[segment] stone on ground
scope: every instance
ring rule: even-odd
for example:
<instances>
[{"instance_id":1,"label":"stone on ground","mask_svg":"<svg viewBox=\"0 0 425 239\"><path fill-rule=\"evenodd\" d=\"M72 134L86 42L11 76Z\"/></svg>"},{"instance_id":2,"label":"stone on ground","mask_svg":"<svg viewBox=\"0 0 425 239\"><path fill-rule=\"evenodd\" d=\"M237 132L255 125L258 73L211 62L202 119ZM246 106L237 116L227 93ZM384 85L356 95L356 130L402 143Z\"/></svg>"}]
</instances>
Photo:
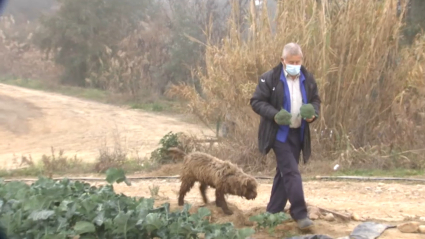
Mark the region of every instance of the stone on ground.
<instances>
[{"instance_id":1,"label":"stone on ground","mask_svg":"<svg viewBox=\"0 0 425 239\"><path fill-rule=\"evenodd\" d=\"M419 222L411 221L413 222L408 222L400 224L397 227L400 232L405 233L414 233L419 231Z\"/></svg>"},{"instance_id":2,"label":"stone on ground","mask_svg":"<svg viewBox=\"0 0 425 239\"><path fill-rule=\"evenodd\" d=\"M322 215L319 208L318 207L310 206L308 208L308 213L309 217L311 220L315 220L319 219Z\"/></svg>"},{"instance_id":3,"label":"stone on ground","mask_svg":"<svg viewBox=\"0 0 425 239\"><path fill-rule=\"evenodd\" d=\"M334 215L331 213L327 213L324 218L326 221L334 221L335 219Z\"/></svg>"}]
</instances>

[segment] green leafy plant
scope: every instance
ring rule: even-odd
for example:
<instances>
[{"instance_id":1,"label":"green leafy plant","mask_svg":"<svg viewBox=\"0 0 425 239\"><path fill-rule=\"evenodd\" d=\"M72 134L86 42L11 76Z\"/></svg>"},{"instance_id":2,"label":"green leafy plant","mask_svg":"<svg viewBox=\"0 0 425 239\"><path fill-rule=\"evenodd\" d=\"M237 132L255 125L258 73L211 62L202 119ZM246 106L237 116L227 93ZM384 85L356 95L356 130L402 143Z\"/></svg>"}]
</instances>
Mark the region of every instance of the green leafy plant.
<instances>
[{"instance_id":1,"label":"green leafy plant","mask_svg":"<svg viewBox=\"0 0 425 239\"><path fill-rule=\"evenodd\" d=\"M128 182L123 170L112 168L107 171L107 185L98 187L79 181L71 181L67 179L57 180L42 177L30 185L23 182L14 181L7 183L0 181L0 222L7 230L8 238L15 239L22 238L45 239L63 239L77 236L82 239L95 238L143 239L156 238L171 239L202 238L243 239L256 232L251 228L237 229L231 223L223 224L212 224L205 218L211 214L207 208L199 208L197 212L193 214L189 213L190 205L186 204L183 209L171 212L169 203L162 204L160 207L154 208L154 198L140 198L128 197L122 194L116 194L113 189L112 183Z\"/></svg>"},{"instance_id":2,"label":"green leafy plant","mask_svg":"<svg viewBox=\"0 0 425 239\"><path fill-rule=\"evenodd\" d=\"M150 159L155 162L161 164L167 163L171 161L172 159L167 154L167 150L171 147L177 147L179 144L179 133L174 133L171 131L165 135L159 142L161 146L152 152L151 157Z\"/></svg>"},{"instance_id":3,"label":"green leafy plant","mask_svg":"<svg viewBox=\"0 0 425 239\"><path fill-rule=\"evenodd\" d=\"M129 187L131 184L131 183L126 177L124 170L120 168L111 168L106 171L106 181L111 184L114 183L118 183L125 182Z\"/></svg>"},{"instance_id":4,"label":"green leafy plant","mask_svg":"<svg viewBox=\"0 0 425 239\"><path fill-rule=\"evenodd\" d=\"M274 214L273 214L266 212L261 214L260 214L250 217L249 221L253 221L257 223L257 229L259 229L264 228L262 229L268 228L268 232L273 235L275 227L285 221L289 220L289 219L288 215L282 212Z\"/></svg>"}]
</instances>

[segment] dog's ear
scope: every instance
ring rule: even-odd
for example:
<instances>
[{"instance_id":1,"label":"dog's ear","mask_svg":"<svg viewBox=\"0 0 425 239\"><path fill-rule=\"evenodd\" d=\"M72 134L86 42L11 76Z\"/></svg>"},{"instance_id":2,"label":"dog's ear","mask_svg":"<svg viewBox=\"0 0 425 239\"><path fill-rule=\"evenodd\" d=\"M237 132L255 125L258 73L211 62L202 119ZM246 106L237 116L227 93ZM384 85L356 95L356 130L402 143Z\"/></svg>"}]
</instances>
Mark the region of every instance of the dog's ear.
<instances>
[{"instance_id":1,"label":"dog's ear","mask_svg":"<svg viewBox=\"0 0 425 239\"><path fill-rule=\"evenodd\" d=\"M254 188L256 186L256 182L255 179L250 179L246 180L246 186L250 188Z\"/></svg>"}]
</instances>

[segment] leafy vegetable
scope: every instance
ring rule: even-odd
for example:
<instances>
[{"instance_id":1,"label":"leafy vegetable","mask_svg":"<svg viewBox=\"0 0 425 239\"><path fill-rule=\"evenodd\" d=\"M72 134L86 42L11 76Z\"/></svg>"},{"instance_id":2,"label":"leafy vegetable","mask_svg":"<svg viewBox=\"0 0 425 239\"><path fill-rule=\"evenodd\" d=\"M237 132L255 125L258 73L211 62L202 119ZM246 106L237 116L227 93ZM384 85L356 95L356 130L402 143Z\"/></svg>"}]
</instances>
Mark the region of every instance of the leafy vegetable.
<instances>
[{"instance_id":1,"label":"leafy vegetable","mask_svg":"<svg viewBox=\"0 0 425 239\"><path fill-rule=\"evenodd\" d=\"M258 229L263 228L268 228L269 233L274 233L274 230L276 226L289 219L289 218L286 214L282 212L274 214L273 214L267 212L260 214L250 217L250 221L253 221L257 223L257 227Z\"/></svg>"},{"instance_id":2,"label":"leafy vegetable","mask_svg":"<svg viewBox=\"0 0 425 239\"><path fill-rule=\"evenodd\" d=\"M314 116L316 115L315 110L312 104L303 104L300 109L300 116L304 119L310 119Z\"/></svg>"},{"instance_id":3,"label":"leafy vegetable","mask_svg":"<svg viewBox=\"0 0 425 239\"><path fill-rule=\"evenodd\" d=\"M90 233L95 232L95 225L94 227L93 223L85 221L80 221L78 222L77 222L74 228L75 231L79 234Z\"/></svg>"},{"instance_id":4,"label":"leafy vegetable","mask_svg":"<svg viewBox=\"0 0 425 239\"><path fill-rule=\"evenodd\" d=\"M77 236L82 239L98 238L137 239L161 238L166 239L200 238L231 239L243 239L253 234L254 230L250 228L237 230L231 223L221 224L210 224L206 217L210 215L210 211L206 208L199 208L196 214L189 214L190 205L186 204L182 210L170 212L170 204L166 203L154 209L154 198L140 198L128 197L122 194L116 194L113 189L112 183L126 182L124 171L117 169L110 169L107 174L108 185L98 187L92 186L87 183L65 179L56 181L48 178L40 178L32 184L28 185L22 182L14 182L6 183L0 180L0 222L7 230L8 238L15 239L65 239Z\"/></svg>"},{"instance_id":5,"label":"leafy vegetable","mask_svg":"<svg viewBox=\"0 0 425 239\"><path fill-rule=\"evenodd\" d=\"M282 108L275 116L274 119L277 124L282 125L288 125L291 123L291 119L292 115L289 112Z\"/></svg>"},{"instance_id":6,"label":"leafy vegetable","mask_svg":"<svg viewBox=\"0 0 425 239\"><path fill-rule=\"evenodd\" d=\"M111 184L114 183L119 183L124 182L129 186L131 186L131 182L129 182L125 175L125 174L124 170L120 168L120 169L115 168L111 168L106 171L107 178L106 176L106 181Z\"/></svg>"}]
</instances>

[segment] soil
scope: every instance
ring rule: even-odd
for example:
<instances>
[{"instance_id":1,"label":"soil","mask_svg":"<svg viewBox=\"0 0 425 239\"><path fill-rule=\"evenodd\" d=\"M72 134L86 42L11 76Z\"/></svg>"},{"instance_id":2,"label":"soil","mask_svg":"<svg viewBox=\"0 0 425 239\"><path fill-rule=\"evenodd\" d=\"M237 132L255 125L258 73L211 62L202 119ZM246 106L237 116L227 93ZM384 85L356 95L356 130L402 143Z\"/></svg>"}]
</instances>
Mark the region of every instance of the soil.
<instances>
[{"instance_id":1,"label":"soil","mask_svg":"<svg viewBox=\"0 0 425 239\"><path fill-rule=\"evenodd\" d=\"M31 155L32 159L36 161L44 154L50 155L52 146L56 152L63 150L65 155L71 157L75 155L87 161L93 161L99 154L99 150L104 150L105 148L125 150L130 156L139 157L147 157L158 145L160 139L169 132L184 132L198 135L202 134L211 135L212 132L198 125L185 122L179 117L174 117L135 110L84 100L58 94L26 89L14 86L0 84L0 161L3 168L9 169L18 167L20 163L19 157Z\"/></svg>"},{"instance_id":2,"label":"soil","mask_svg":"<svg viewBox=\"0 0 425 239\"><path fill-rule=\"evenodd\" d=\"M395 226L408 220L419 221L419 217L425 217L425 185L369 182L358 182L306 181L304 187L307 203L311 205L342 213L356 213L366 221L380 222ZM212 212L212 221L220 223L227 222L232 222L239 227L253 226L249 220L250 216L264 212L270 195L271 187L271 181L261 181L258 191L258 197L252 201L246 200L236 196L228 196L227 201L234 213L230 216L224 215L221 210L214 206L214 188L207 191L210 202L207 206ZM114 185L116 192L137 197L152 197L150 189L155 186L159 187L156 206L169 201L172 208L180 208L177 204L177 196L180 184L178 180L152 180L148 181L134 181L131 186L120 184ZM316 226L314 230L307 233L324 234L334 238L348 236L353 229L362 222L353 220L345 222L337 218L335 221L315 220ZM284 238L292 235L307 234L297 230L295 222L291 221L278 226L274 236L266 232L257 233L253 238L259 239L268 238ZM399 232L397 228L392 228L386 230L378 239L396 239L403 238L416 239L425 238L425 234ZM204 205L198 189L199 184L195 185L185 198L185 201L193 205L193 211ZM424 221L420 222L425 225Z\"/></svg>"},{"instance_id":3,"label":"soil","mask_svg":"<svg viewBox=\"0 0 425 239\"><path fill-rule=\"evenodd\" d=\"M160 139L170 131L176 132L181 131L196 134L212 134L203 127L185 122L180 118L134 110L83 100L57 94L38 91L0 84L0 162L3 169L17 168L16 157L31 154L34 160L45 154L49 154L51 147L64 150L67 155L77 154L77 156L86 160L93 160L105 141L108 146L118 144L141 155L147 155L156 148ZM303 184L308 204L340 212L355 213L368 220L396 225L410 217L418 221L420 217L425 217L425 185L369 182L352 182L308 181ZM212 212L211 220L220 223L230 221L239 227L252 226L248 216L264 212L271 190L271 181L260 181L258 199L249 201L233 196L228 196L228 202L234 214L230 216L225 215L211 203L207 206ZM149 187L159 186L157 205L167 202L171 203L172 208L177 208L177 194L180 185L178 180L152 180L148 181L134 181L132 187L120 184L114 186L116 191L130 196L151 197ZM325 234L334 237L347 236L360 221L343 222L339 220L329 221L320 219L315 221L316 227L312 233ZM258 239L271 238L283 238L302 233L296 229L294 222L288 222L278 226L274 237L266 232L259 232L253 237ZM425 234L404 234L395 229L388 229L378 239L403 238L417 239L425 238ZM193 205L193 210L203 205L197 184L184 199ZM159 172L154 172L150 175L178 175L179 165L169 165ZM214 190L209 189L208 194L210 201L214 201Z\"/></svg>"}]
</instances>

